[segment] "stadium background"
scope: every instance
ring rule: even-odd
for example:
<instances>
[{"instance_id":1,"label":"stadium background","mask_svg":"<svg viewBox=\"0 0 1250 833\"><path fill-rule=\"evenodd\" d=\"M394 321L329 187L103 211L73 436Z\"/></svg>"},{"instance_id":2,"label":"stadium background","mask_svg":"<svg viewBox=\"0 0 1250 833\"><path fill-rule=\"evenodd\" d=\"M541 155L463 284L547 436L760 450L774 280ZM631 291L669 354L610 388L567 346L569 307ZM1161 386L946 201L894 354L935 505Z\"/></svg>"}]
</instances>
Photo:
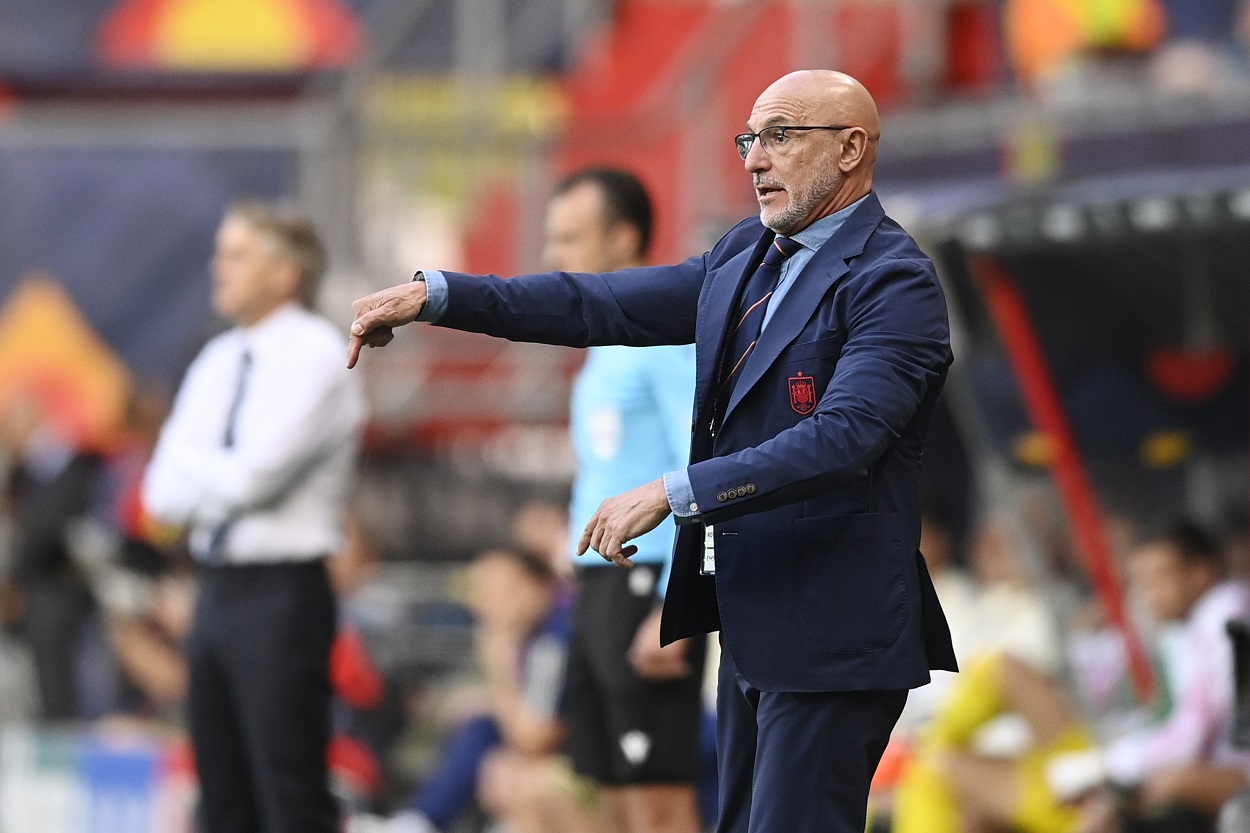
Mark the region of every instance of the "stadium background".
<instances>
[{"instance_id":1,"label":"stadium background","mask_svg":"<svg viewBox=\"0 0 1250 833\"><path fill-rule=\"evenodd\" d=\"M755 205L730 139L765 84L795 66L835 66L862 79L882 106L885 129L876 186L887 207L939 260L955 317L957 365L926 462L926 483L953 501L960 530L978 505L1040 500L1054 508L1058 542L1099 586L1100 510L1141 518L1179 506L1229 529L1246 525L1249 412L1246 320L1250 305L1250 86L1245 47L1250 17L1236 2L1137 0L721 0L8 0L0 9L0 401L34 397L87 448L115 448L128 394L170 391L212 327L205 266L223 206L242 194L293 199L309 209L327 238L333 261L321 308L342 325L351 299L431 266L509 274L537 267L545 196L562 173L593 161L635 169L658 200L656 262L700 251ZM565 433L568 387L580 353L417 327L364 363L373 413L359 503L361 524L384 560L371 589L370 647L390 674L415 688L461 664L469 639L452 599L456 565L503 534L511 512L533 497L563 500L573 467ZM171 830L194 789L168 721L113 733L29 725L17 710L0 742L0 831ZM1035 552L1040 576L1054 561ZM0 677L18 687L11 662Z\"/></svg>"}]
</instances>

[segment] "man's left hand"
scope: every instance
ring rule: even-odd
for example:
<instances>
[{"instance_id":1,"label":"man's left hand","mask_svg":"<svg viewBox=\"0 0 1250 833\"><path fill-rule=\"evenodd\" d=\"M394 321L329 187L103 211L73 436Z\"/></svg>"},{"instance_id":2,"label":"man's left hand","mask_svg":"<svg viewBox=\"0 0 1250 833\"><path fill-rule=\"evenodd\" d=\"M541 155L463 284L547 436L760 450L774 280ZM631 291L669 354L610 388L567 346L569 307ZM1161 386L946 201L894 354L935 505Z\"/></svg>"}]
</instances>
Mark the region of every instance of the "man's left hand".
<instances>
[{"instance_id":1,"label":"man's left hand","mask_svg":"<svg viewBox=\"0 0 1250 833\"><path fill-rule=\"evenodd\" d=\"M628 653L628 658L638 676L653 681L663 681L683 678L689 675L691 670L686 658L686 640L680 640L666 646L661 646L661 610L657 607L640 625Z\"/></svg>"},{"instance_id":2,"label":"man's left hand","mask_svg":"<svg viewBox=\"0 0 1250 833\"><path fill-rule=\"evenodd\" d=\"M671 512L662 477L621 495L605 500L589 521L579 541L577 553L581 555L592 549L605 559L621 567L633 567L633 562L628 558L637 552L637 546L626 546L627 542L656 528Z\"/></svg>"}]
</instances>

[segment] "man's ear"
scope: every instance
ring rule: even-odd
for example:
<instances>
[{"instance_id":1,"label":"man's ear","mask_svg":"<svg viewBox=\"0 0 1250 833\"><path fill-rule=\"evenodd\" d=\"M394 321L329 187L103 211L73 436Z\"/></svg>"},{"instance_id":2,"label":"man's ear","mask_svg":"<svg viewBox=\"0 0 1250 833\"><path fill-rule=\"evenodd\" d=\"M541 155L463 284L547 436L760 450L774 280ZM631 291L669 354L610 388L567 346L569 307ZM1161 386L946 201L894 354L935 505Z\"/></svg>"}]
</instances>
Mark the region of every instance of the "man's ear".
<instances>
[{"instance_id":1,"label":"man's ear","mask_svg":"<svg viewBox=\"0 0 1250 833\"><path fill-rule=\"evenodd\" d=\"M868 148L869 140L868 133L862 128L856 127L847 131L845 140L838 161L840 170L844 173L849 173L856 168L863 162Z\"/></svg>"},{"instance_id":2,"label":"man's ear","mask_svg":"<svg viewBox=\"0 0 1250 833\"><path fill-rule=\"evenodd\" d=\"M637 261L642 239L637 229L632 224L617 221L608 229L608 243L615 262L620 263Z\"/></svg>"}]
</instances>

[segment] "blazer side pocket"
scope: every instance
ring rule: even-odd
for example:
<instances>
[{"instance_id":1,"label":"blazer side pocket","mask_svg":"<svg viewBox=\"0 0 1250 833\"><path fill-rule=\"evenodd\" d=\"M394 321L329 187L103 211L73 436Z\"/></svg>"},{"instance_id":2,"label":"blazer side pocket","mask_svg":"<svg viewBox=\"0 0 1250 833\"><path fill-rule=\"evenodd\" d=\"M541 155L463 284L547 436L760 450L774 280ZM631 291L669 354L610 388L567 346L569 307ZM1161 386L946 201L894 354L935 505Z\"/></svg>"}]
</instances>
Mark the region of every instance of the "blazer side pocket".
<instances>
[{"instance_id":1,"label":"blazer side pocket","mask_svg":"<svg viewBox=\"0 0 1250 833\"><path fill-rule=\"evenodd\" d=\"M800 518L794 522L797 552L796 593L800 620L811 641L828 650L840 652L865 652L883 649L894 643L903 631L907 607L900 521L894 513Z\"/></svg>"}]
</instances>

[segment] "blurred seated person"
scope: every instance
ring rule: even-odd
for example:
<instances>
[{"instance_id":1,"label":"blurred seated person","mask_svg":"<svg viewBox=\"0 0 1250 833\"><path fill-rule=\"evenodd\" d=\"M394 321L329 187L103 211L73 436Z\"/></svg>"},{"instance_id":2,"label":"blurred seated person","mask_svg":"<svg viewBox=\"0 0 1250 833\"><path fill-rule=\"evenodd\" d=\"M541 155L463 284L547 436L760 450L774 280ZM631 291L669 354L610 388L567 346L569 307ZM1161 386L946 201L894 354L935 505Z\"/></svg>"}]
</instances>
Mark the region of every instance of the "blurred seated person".
<instances>
[{"instance_id":1,"label":"blurred seated person","mask_svg":"<svg viewBox=\"0 0 1250 833\"><path fill-rule=\"evenodd\" d=\"M1225 624L1250 614L1250 587L1242 580L1227 580L1223 548L1195 523L1180 521L1136 550L1130 563L1130 579L1157 621L1183 623L1168 672L1176 691L1173 707L1161 724L1125 736L1094 752L1060 761L1051 777L1061 788L1064 773L1086 769L1090 781L1100 777L1105 783L1131 791L1120 826L1125 831L1170 829L1142 821L1146 817L1170 814L1183 821L1192 810L1209 823L1231 796L1250 785L1250 753L1232 748L1230 734L1234 697L1233 652ZM1068 791L1077 790L1075 781Z\"/></svg>"},{"instance_id":2,"label":"blurred seated person","mask_svg":"<svg viewBox=\"0 0 1250 833\"><path fill-rule=\"evenodd\" d=\"M551 558L506 549L484 551L470 567L468 605L475 618L476 651L485 676L490 712L463 721L448 741L432 774L412 797L409 809L392 818L389 829L395 833L427 833L450 830L476 794L481 807L515 833L592 833L602 824L592 803L580 792L566 761L558 754L564 735L562 709L572 607L559 591Z\"/></svg>"},{"instance_id":3,"label":"blurred seated person","mask_svg":"<svg viewBox=\"0 0 1250 833\"><path fill-rule=\"evenodd\" d=\"M1046 596L1046 588L1038 585L1026 559L1030 556L1017 536L1032 533L1022 531L1003 510L990 514L976 530L969 548L969 566L976 588L971 614L961 620L962 632L956 642L956 650L968 658L994 653L1007 653L1045 673L1055 673L1059 670L1062 645L1055 612L1051 606L1057 601Z\"/></svg>"},{"instance_id":4,"label":"blurred seated person","mask_svg":"<svg viewBox=\"0 0 1250 833\"><path fill-rule=\"evenodd\" d=\"M1179 522L1163 533L1149 538L1129 556L1130 590L1160 622L1183 621L1181 664L1168 672L1175 680L1176 699L1168 715L1158 723L1099 746L1055 678L1010 655L981 656L966 668L940 713L925 733L917 759L904 774L897 806L897 833L959 831L969 824L975 829L1009 829L1032 833L1075 833L1082 830L1166 833L1207 829L1225 801L1250 783L1250 757L1227 742L1233 695L1232 648L1224 629L1226 621L1250 613L1250 591L1243 583L1224 581L1220 547L1193 523ZM977 731L996 716L1012 710L1028 720L1033 742L1024 753L1008 759L979 754L971 746Z\"/></svg>"},{"instance_id":5,"label":"blurred seated person","mask_svg":"<svg viewBox=\"0 0 1250 833\"><path fill-rule=\"evenodd\" d=\"M94 684L96 712L123 713L143 717L178 715L186 700L188 677L181 646L190 624L196 590L188 556L179 544L179 530L162 526L144 511L141 496L142 479L170 405L166 391L142 385L129 395L123 435L104 461L92 520L75 525L69 537L73 556L99 604L102 629L114 660L113 681L102 679L102 674L84 675L84 685Z\"/></svg>"},{"instance_id":6,"label":"blurred seated person","mask_svg":"<svg viewBox=\"0 0 1250 833\"><path fill-rule=\"evenodd\" d=\"M974 636L978 623L976 612L978 589L970 574L956 562L956 542L949 506L940 496L931 493L922 495L920 548L950 628L954 650L961 663L966 659L969 640ZM870 817L883 820L890 815L893 788L902 769L910 755L916 734L931 720L956 680L955 673L933 670L929 685L911 691L872 781L870 796Z\"/></svg>"}]
</instances>

